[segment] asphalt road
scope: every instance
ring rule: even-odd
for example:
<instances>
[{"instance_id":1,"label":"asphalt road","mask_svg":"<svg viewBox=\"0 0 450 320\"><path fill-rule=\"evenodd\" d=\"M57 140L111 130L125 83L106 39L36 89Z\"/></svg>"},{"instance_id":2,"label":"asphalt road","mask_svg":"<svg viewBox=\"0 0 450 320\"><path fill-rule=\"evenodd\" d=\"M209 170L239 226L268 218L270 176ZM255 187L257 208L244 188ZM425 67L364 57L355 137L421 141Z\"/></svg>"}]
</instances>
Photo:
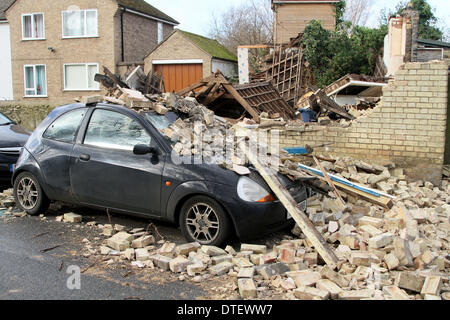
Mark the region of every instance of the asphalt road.
<instances>
[{"instance_id":1,"label":"asphalt road","mask_svg":"<svg viewBox=\"0 0 450 320\"><path fill-rule=\"evenodd\" d=\"M120 300L124 299L137 300L160 300L185 299L192 300L207 295L202 289L189 282L151 280L155 278L160 278L159 271L147 269L139 270L128 277L123 277L124 271L119 269L100 273L90 272L82 273L80 279L81 290L70 290L67 286L68 279L72 274L67 274L68 266L77 266L83 271L93 263L88 259L73 252L79 252L83 245L81 240L86 237L90 239L98 237L98 230L79 225L56 222L54 218L57 213L49 213L46 220L42 220L38 217L10 218L6 219L0 215L0 300L32 300L36 299L77 300ZM137 227L148 225L148 221L137 219L117 216L113 216L114 223L128 224ZM160 230L172 241L182 241L180 232L172 226L160 225ZM102 212L96 215L84 216L84 218L98 221L103 220L107 221L106 216ZM57 245L61 246L44 254L40 251ZM143 276L149 279L145 282L141 280Z\"/></svg>"}]
</instances>

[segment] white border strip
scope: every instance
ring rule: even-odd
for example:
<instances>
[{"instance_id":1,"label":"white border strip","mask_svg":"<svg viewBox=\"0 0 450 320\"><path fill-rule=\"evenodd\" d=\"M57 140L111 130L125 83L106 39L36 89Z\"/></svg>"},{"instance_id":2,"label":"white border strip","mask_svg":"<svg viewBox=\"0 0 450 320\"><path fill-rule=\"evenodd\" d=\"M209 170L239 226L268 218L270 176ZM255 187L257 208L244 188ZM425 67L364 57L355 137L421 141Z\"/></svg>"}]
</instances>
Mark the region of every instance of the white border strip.
<instances>
[{"instance_id":1,"label":"white border strip","mask_svg":"<svg viewBox=\"0 0 450 320\"><path fill-rule=\"evenodd\" d=\"M152 64L160 65L161 64L199 64L203 63L203 59L187 59L185 60L154 60L153 59Z\"/></svg>"}]
</instances>

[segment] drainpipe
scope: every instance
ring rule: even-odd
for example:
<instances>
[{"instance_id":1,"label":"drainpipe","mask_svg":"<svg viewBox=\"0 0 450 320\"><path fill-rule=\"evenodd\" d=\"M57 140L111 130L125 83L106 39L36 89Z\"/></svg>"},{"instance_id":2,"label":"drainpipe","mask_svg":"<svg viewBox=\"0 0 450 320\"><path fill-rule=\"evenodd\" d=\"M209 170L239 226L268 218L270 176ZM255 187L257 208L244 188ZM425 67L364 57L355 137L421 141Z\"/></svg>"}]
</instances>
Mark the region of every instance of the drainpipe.
<instances>
[{"instance_id":1,"label":"drainpipe","mask_svg":"<svg viewBox=\"0 0 450 320\"><path fill-rule=\"evenodd\" d=\"M123 16L126 10L126 8L124 7L122 7L121 15L120 20L121 18L121 59L123 63L125 61L124 44L124 29L123 20Z\"/></svg>"}]
</instances>

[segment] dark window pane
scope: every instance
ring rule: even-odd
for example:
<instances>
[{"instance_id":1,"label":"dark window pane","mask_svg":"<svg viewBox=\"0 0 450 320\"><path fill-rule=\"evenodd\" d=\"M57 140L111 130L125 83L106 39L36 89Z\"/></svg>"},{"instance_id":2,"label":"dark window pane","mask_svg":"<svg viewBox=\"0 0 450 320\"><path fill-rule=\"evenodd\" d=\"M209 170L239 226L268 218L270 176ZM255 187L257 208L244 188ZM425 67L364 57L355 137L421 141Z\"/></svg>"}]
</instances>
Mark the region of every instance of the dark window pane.
<instances>
[{"instance_id":1,"label":"dark window pane","mask_svg":"<svg viewBox=\"0 0 450 320\"><path fill-rule=\"evenodd\" d=\"M74 143L78 129L86 113L87 109L83 108L68 112L59 118L51 125L49 127L44 134L44 138L66 142Z\"/></svg>"}]
</instances>

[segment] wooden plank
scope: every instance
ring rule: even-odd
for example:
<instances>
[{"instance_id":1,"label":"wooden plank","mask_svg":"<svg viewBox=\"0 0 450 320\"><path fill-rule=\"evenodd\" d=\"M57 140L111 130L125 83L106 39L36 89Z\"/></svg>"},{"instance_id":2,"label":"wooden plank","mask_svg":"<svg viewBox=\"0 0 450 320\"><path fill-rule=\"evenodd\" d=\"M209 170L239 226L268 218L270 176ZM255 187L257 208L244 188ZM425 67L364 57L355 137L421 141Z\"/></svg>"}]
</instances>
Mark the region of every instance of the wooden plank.
<instances>
[{"instance_id":1,"label":"wooden plank","mask_svg":"<svg viewBox=\"0 0 450 320\"><path fill-rule=\"evenodd\" d=\"M305 214L299 207L294 199L281 183L273 170L264 166L258 159L257 154L249 152L242 142L239 145L240 150L245 153L249 160L264 179L274 193L297 223L301 230L313 245L325 262L326 264L335 269L338 263L338 259L325 240Z\"/></svg>"},{"instance_id":2,"label":"wooden plank","mask_svg":"<svg viewBox=\"0 0 450 320\"><path fill-rule=\"evenodd\" d=\"M329 177L327 173L323 167L318 159L313 155L313 158L320 169L321 170L326 181L329 185L333 189L336 196L340 201L343 209L346 207L346 203L345 203L336 187L333 183Z\"/></svg>"},{"instance_id":3,"label":"wooden plank","mask_svg":"<svg viewBox=\"0 0 450 320\"><path fill-rule=\"evenodd\" d=\"M363 192L368 193L372 195L377 197L381 197L381 196L393 199L396 199L396 197L375 189L373 189L359 185L348 180L335 175L329 174L330 179L334 182L338 182L348 186L349 187L357 189ZM323 174L318 170L299 163L298 165L300 169L305 170L316 175L323 176ZM327 161L329 160L324 160Z\"/></svg>"},{"instance_id":4,"label":"wooden plank","mask_svg":"<svg viewBox=\"0 0 450 320\"><path fill-rule=\"evenodd\" d=\"M369 193L364 192L360 190L350 187L342 183L338 182L335 181L334 183L337 188L342 190L352 195L363 199L367 201L380 206L387 209L391 209L394 205L392 199L384 196L377 197Z\"/></svg>"}]
</instances>

